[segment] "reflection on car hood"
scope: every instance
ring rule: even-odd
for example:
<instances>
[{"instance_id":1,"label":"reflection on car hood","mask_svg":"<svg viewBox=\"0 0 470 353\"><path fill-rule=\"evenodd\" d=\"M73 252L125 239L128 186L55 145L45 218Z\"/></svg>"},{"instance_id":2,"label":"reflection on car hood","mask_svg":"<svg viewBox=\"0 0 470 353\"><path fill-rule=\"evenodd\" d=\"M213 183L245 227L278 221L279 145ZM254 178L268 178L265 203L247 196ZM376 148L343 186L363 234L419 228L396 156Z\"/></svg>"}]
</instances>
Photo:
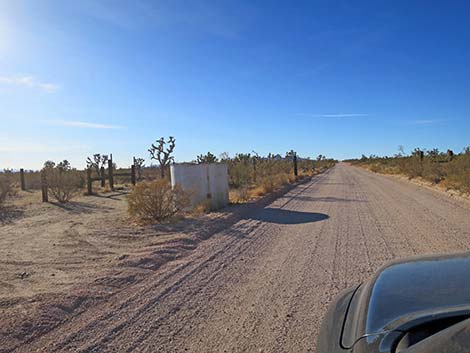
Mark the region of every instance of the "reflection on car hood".
<instances>
[{"instance_id":1,"label":"reflection on car hood","mask_svg":"<svg viewBox=\"0 0 470 353\"><path fill-rule=\"evenodd\" d=\"M369 337L372 341L377 335L396 330L403 329L403 325L408 322L422 318L450 313L461 314L470 312L470 253L450 256L439 256L414 258L390 264L380 270L375 277L361 287L353 298L345 323L344 336L341 341L345 347L351 347L360 337Z\"/></svg>"},{"instance_id":2,"label":"reflection on car hood","mask_svg":"<svg viewBox=\"0 0 470 353\"><path fill-rule=\"evenodd\" d=\"M366 333L372 333L394 328L394 322L404 316L408 316L413 313L441 310L457 309L470 305L470 257L437 258L408 262L392 265L380 273L375 282L371 292L367 318Z\"/></svg>"}]
</instances>

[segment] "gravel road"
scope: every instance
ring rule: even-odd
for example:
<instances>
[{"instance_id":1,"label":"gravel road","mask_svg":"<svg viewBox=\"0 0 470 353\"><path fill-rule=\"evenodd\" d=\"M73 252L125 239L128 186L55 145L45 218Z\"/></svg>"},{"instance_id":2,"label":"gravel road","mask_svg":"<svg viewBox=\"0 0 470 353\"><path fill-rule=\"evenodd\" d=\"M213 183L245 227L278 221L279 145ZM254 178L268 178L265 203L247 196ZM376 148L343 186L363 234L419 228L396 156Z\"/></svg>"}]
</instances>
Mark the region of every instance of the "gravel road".
<instances>
[{"instance_id":1,"label":"gravel road","mask_svg":"<svg viewBox=\"0 0 470 353\"><path fill-rule=\"evenodd\" d=\"M459 252L470 249L470 207L438 192L403 181L379 175L341 163L336 167L304 184L298 186L263 209L259 209L203 242L190 255L171 263L149 275L148 280L130 285L107 302L99 304L61 324L56 329L18 349L25 352L39 351L56 352L68 351L89 352L312 352L321 321L329 303L338 292L367 278L384 263L392 259L418 254Z\"/></svg>"}]
</instances>

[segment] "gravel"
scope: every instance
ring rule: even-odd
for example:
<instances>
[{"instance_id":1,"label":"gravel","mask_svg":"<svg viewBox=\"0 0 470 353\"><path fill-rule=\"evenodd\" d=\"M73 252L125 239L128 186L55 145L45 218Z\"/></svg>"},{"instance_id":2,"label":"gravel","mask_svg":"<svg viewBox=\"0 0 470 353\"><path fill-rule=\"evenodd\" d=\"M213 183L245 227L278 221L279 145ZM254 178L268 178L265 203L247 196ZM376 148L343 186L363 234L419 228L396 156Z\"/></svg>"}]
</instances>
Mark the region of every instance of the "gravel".
<instances>
[{"instance_id":1,"label":"gravel","mask_svg":"<svg viewBox=\"0 0 470 353\"><path fill-rule=\"evenodd\" d=\"M66 320L51 331L18 348L19 352L45 351L50 352L74 351L85 352L313 352L321 320L330 302L340 290L364 281L388 260L425 253L449 253L470 250L470 209L468 205L441 193L390 177L382 176L341 163L329 171L295 188L266 207L255 211L201 243L191 254L149 274L146 280L131 284L108 300Z\"/></svg>"}]
</instances>

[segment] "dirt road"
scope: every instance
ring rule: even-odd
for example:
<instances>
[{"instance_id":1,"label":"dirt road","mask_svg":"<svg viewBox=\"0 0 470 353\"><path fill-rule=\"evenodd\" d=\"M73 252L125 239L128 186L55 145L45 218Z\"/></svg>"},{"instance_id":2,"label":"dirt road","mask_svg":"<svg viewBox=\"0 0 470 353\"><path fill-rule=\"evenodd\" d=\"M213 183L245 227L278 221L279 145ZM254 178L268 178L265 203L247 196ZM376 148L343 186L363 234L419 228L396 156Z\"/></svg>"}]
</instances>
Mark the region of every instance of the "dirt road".
<instances>
[{"instance_id":1,"label":"dirt road","mask_svg":"<svg viewBox=\"0 0 470 353\"><path fill-rule=\"evenodd\" d=\"M190 255L169 264L149 275L148 280L130 285L108 301L95 306L63 323L47 334L21 347L16 351L139 352L309 352L314 350L316 337L321 320L330 301L339 291L369 277L378 268L390 259L424 253L458 252L470 249L470 207L447 196L409 183L378 175L340 163L333 169L294 189L265 208L260 209L201 243Z\"/></svg>"}]
</instances>

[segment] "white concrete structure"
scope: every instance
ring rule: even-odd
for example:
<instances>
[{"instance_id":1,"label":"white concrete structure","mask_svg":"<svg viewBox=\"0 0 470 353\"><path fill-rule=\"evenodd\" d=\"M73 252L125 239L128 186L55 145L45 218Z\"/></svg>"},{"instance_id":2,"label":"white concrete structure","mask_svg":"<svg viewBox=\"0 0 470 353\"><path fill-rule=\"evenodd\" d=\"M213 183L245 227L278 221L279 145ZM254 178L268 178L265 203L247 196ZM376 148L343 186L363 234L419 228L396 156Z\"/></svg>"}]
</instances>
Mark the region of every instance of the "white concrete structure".
<instances>
[{"instance_id":1,"label":"white concrete structure","mask_svg":"<svg viewBox=\"0 0 470 353\"><path fill-rule=\"evenodd\" d=\"M228 172L228 168L226 164L218 163L212 163L210 164L177 164L171 165L170 171L171 173L171 181L172 187L179 185L190 194L192 206L207 202L212 210L218 209L228 205L229 201Z\"/></svg>"}]
</instances>

